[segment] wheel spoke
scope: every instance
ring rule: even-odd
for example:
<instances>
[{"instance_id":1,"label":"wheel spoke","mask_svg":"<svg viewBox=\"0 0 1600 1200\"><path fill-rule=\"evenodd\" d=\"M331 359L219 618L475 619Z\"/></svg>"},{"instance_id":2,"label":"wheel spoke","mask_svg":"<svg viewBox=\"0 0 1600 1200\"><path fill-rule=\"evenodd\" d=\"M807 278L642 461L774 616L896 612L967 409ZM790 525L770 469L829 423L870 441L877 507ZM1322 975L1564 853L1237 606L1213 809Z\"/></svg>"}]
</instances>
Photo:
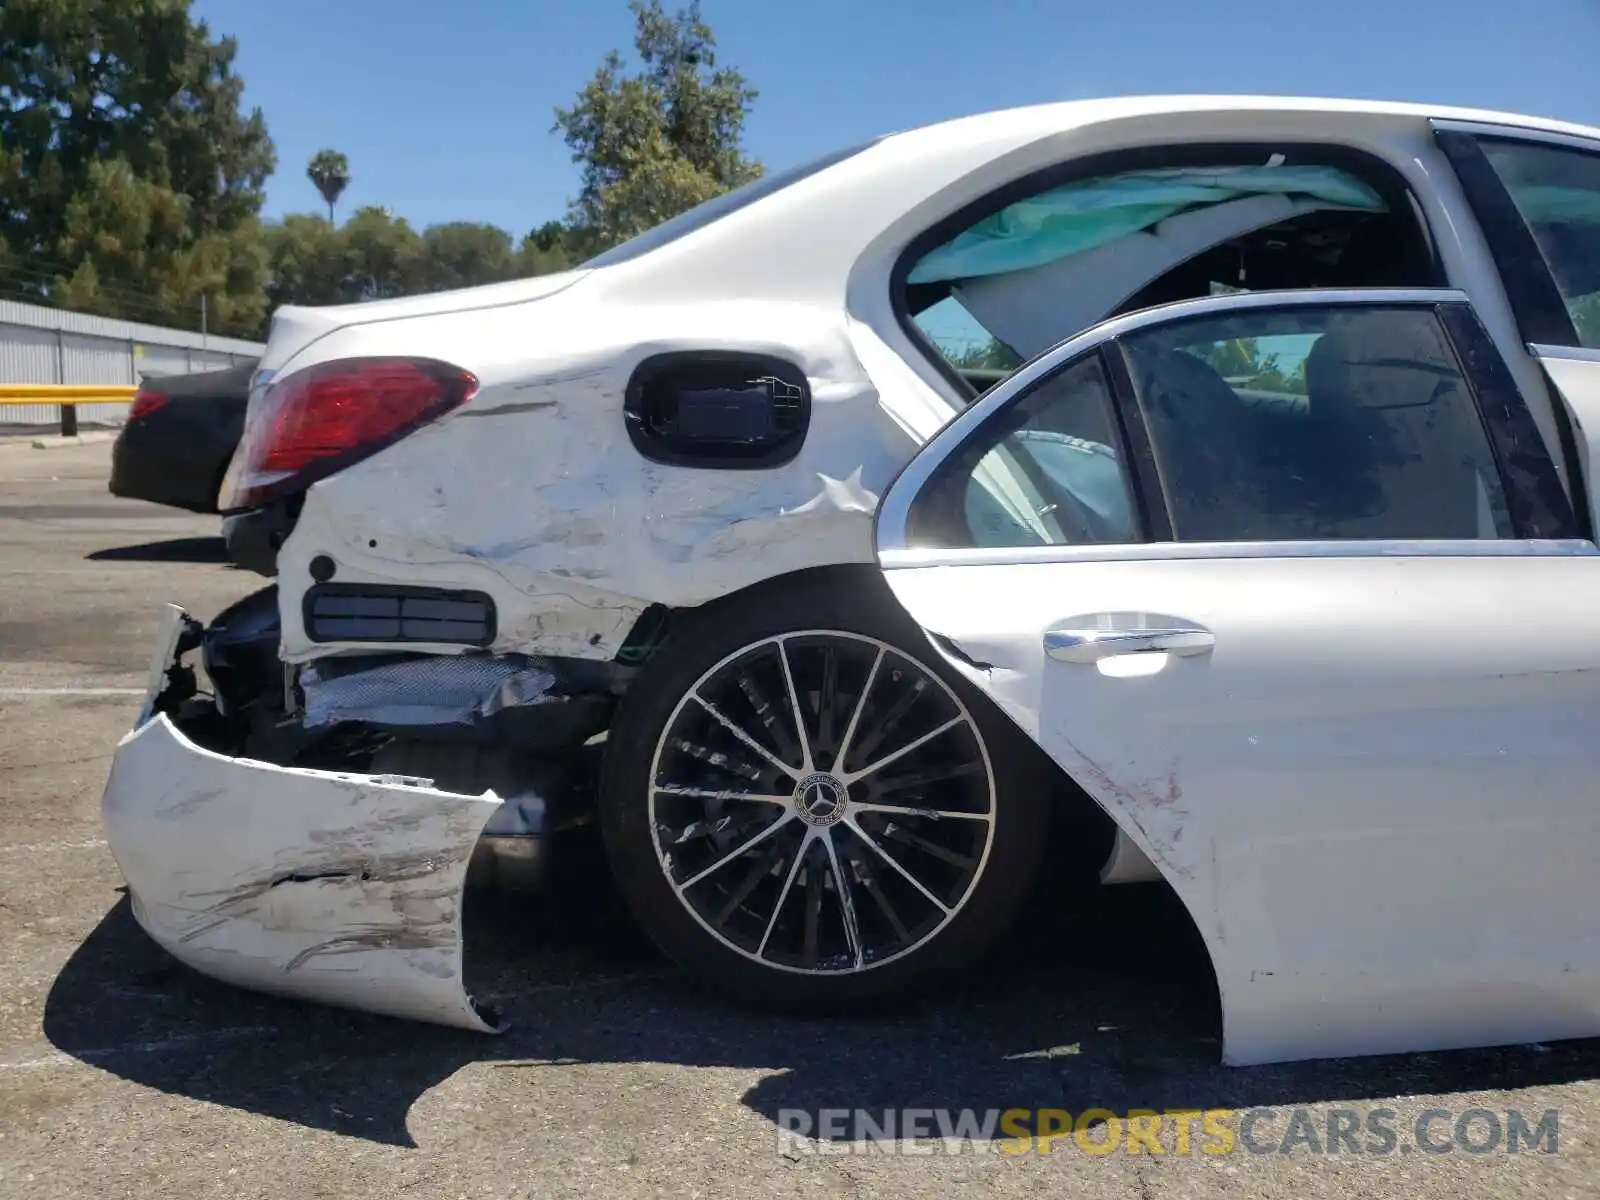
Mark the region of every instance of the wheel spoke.
<instances>
[{"instance_id":1,"label":"wheel spoke","mask_svg":"<svg viewBox=\"0 0 1600 1200\"><path fill-rule=\"evenodd\" d=\"M948 863L963 871L969 871L977 865L977 858L950 850L895 823L890 823L883 829L883 837L914 848Z\"/></svg>"},{"instance_id":2,"label":"wheel spoke","mask_svg":"<svg viewBox=\"0 0 1600 1200\"><path fill-rule=\"evenodd\" d=\"M735 814L727 814L717 818L692 822L671 837L670 845L677 846L700 837L709 836L731 830L741 834L744 830L761 823L754 819L738 820Z\"/></svg>"},{"instance_id":3,"label":"wheel spoke","mask_svg":"<svg viewBox=\"0 0 1600 1200\"><path fill-rule=\"evenodd\" d=\"M720 816L712 816L689 822L676 834L669 829L664 830L669 838L670 845L679 846L700 837L713 837L718 834L732 834L742 838L747 829L766 829L766 819L760 814L754 814L744 811L744 813L724 813Z\"/></svg>"},{"instance_id":4,"label":"wheel spoke","mask_svg":"<svg viewBox=\"0 0 1600 1200\"><path fill-rule=\"evenodd\" d=\"M798 777L798 773L744 730L740 728L714 705L695 692L693 697L713 718L743 744L757 753L771 765L792 778Z\"/></svg>"},{"instance_id":5,"label":"wheel spoke","mask_svg":"<svg viewBox=\"0 0 1600 1200\"><path fill-rule=\"evenodd\" d=\"M778 712L754 679L747 671L739 676L737 685L747 698L763 726L772 736L778 747L779 754L786 758L795 751L795 743L778 718ZM780 642L780 658L782 653Z\"/></svg>"},{"instance_id":6,"label":"wheel spoke","mask_svg":"<svg viewBox=\"0 0 1600 1200\"><path fill-rule=\"evenodd\" d=\"M785 879L756 952L758 958L762 957L773 932L796 877L807 856L808 851L816 833L808 828L803 837L792 866Z\"/></svg>"},{"instance_id":7,"label":"wheel spoke","mask_svg":"<svg viewBox=\"0 0 1600 1200\"><path fill-rule=\"evenodd\" d=\"M803 937L802 962L807 966L815 966L818 956L818 939L825 867L808 866Z\"/></svg>"},{"instance_id":8,"label":"wheel spoke","mask_svg":"<svg viewBox=\"0 0 1600 1200\"><path fill-rule=\"evenodd\" d=\"M761 778L761 770L746 763L735 760L723 753L684 738L678 738L672 744L678 751L727 773L755 782Z\"/></svg>"},{"instance_id":9,"label":"wheel spoke","mask_svg":"<svg viewBox=\"0 0 1600 1200\"><path fill-rule=\"evenodd\" d=\"M659 794L688 798L721 801L739 801L787 805L791 802L792 796L788 794L781 795L749 792L733 789L718 789L684 785L668 784L656 786L655 791Z\"/></svg>"},{"instance_id":10,"label":"wheel spoke","mask_svg":"<svg viewBox=\"0 0 1600 1200\"><path fill-rule=\"evenodd\" d=\"M740 857L794 819L793 811L783 814L774 822L752 836L737 847L686 881L675 885L678 891L684 892L709 876Z\"/></svg>"},{"instance_id":11,"label":"wheel spoke","mask_svg":"<svg viewBox=\"0 0 1600 1200\"><path fill-rule=\"evenodd\" d=\"M991 818L990 814L866 802L858 802L851 805L852 811L859 813L879 813L892 816L925 818L936 821L946 819L968 820L988 822Z\"/></svg>"},{"instance_id":12,"label":"wheel spoke","mask_svg":"<svg viewBox=\"0 0 1600 1200\"><path fill-rule=\"evenodd\" d=\"M894 704L863 741L859 749L861 756L869 756L887 740L924 693L926 686L925 681L918 678Z\"/></svg>"},{"instance_id":13,"label":"wheel spoke","mask_svg":"<svg viewBox=\"0 0 1600 1200\"><path fill-rule=\"evenodd\" d=\"M864 887L872 898L900 941L907 942L911 940L911 935L895 910L877 877L877 872L863 863L858 864Z\"/></svg>"},{"instance_id":14,"label":"wheel spoke","mask_svg":"<svg viewBox=\"0 0 1600 1200\"><path fill-rule=\"evenodd\" d=\"M813 756L805 726L804 715L800 705L787 652L786 643L783 639L779 639L777 645L790 707L796 727L802 761L801 772L808 774L814 770Z\"/></svg>"},{"instance_id":15,"label":"wheel spoke","mask_svg":"<svg viewBox=\"0 0 1600 1200\"><path fill-rule=\"evenodd\" d=\"M849 883L842 869L834 842L831 836L825 834L823 838L839 898L842 924L847 945L854 967L859 968L863 961L859 924Z\"/></svg>"},{"instance_id":16,"label":"wheel spoke","mask_svg":"<svg viewBox=\"0 0 1600 1200\"><path fill-rule=\"evenodd\" d=\"M921 894L943 914L949 914L951 909L920 882L909 871L883 849L870 835L851 819L847 818L844 823L882 859L909 882Z\"/></svg>"},{"instance_id":17,"label":"wheel spoke","mask_svg":"<svg viewBox=\"0 0 1600 1200\"><path fill-rule=\"evenodd\" d=\"M824 650L823 672L817 700L818 745L831 750L834 736L834 708L838 684L838 661L836 649L831 643ZM830 766L838 763L836 753L830 760Z\"/></svg>"},{"instance_id":18,"label":"wheel spoke","mask_svg":"<svg viewBox=\"0 0 1600 1200\"><path fill-rule=\"evenodd\" d=\"M713 923L719 928L725 926L729 918L744 902L759 884L783 859L781 848L774 846L766 849L755 860L741 881L715 916Z\"/></svg>"},{"instance_id":19,"label":"wheel spoke","mask_svg":"<svg viewBox=\"0 0 1600 1200\"><path fill-rule=\"evenodd\" d=\"M842 768L847 756L860 719L863 713L872 687L885 655L885 649L880 646L853 709L834 759L836 768Z\"/></svg>"},{"instance_id":20,"label":"wheel spoke","mask_svg":"<svg viewBox=\"0 0 1600 1200\"><path fill-rule=\"evenodd\" d=\"M856 781L879 770L911 753L957 726L965 723L963 716L956 716L946 721L929 732L917 738L903 747L854 772L841 772L839 776L848 783Z\"/></svg>"},{"instance_id":21,"label":"wheel spoke","mask_svg":"<svg viewBox=\"0 0 1600 1200\"><path fill-rule=\"evenodd\" d=\"M982 774L985 768L982 762L972 761L953 765L931 767L906 774L877 779L872 786L877 795L888 795L938 782L942 782L963 777Z\"/></svg>"}]
</instances>

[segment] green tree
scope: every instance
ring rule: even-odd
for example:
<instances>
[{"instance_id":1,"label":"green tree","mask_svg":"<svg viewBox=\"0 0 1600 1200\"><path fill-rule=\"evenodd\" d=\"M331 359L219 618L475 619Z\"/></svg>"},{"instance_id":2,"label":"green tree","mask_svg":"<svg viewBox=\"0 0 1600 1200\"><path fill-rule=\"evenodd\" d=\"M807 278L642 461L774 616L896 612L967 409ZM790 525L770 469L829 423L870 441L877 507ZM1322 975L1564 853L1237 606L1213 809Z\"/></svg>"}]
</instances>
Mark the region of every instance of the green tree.
<instances>
[{"instance_id":1,"label":"green tree","mask_svg":"<svg viewBox=\"0 0 1600 1200\"><path fill-rule=\"evenodd\" d=\"M631 0L638 70L629 75L620 52L610 53L570 109L556 109L556 126L582 168L582 190L570 209L569 224L589 236L597 249L618 243L710 198L759 177L762 167L742 152L743 125L757 93L738 70L717 67L715 34L702 17L698 0L670 15L658 0Z\"/></svg>"},{"instance_id":2,"label":"green tree","mask_svg":"<svg viewBox=\"0 0 1600 1200\"><path fill-rule=\"evenodd\" d=\"M252 219L228 233L206 232L191 237L192 201L138 176L123 158L91 165L85 184L69 202L61 244L61 253L78 264L71 274L58 279L54 299L72 309L162 323L193 324L201 296L206 298L208 329L241 333L256 329L267 312L263 284L267 259L260 228Z\"/></svg>"},{"instance_id":3,"label":"green tree","mask_svg":"<svg viewBox=\"0 0 1600 1200\"><path fill-rule=\"evenodd\" d=\"M328 207L328 218L331 225L335 219L335 205L351 181L348 159L344 154L330 149L317 151L307 166L307 176L311 180Z\"/></svg>"},{"instance_id":4,"label":"green tree","mask_svg":"<svg viewBox=\"0 0 1600 1200\"><path fill-rule=\"evenodd\" d=\"M1015 351L997 339L991 338L987 342L977 343L951 356L951 363L959 370L1015 370L1023 362Z\"/></svg>"},{"instance_id":5,"label":"green tree","mask_svg":"<svg viewBox=\"0 0 1600 1200\"><path fill-rule=\"evenodd\" d=\"M513 252L511 235L494 225L459 222L430 226L419 236L409 224L378 205L360 208L344 225L336 228L317 214L293 214L265 227L262 240L267 263L266 299L271 308L284 304L326 305L475 286L563 268L560 245L551 250L552 259L532 271L522 254Z\"/></svg>"},{"instance_id":6,"label":"green tree","mask_svg":"<svg viewBox=\"0 0 1600 1200\"><path fill-rule=\"evenodd\" d=\"M530 231L518 246L516 265L516 277L529 277L559 272L570 268L590 255L590 239L585 232L560 221L552 220Z\"/></svg>"},{"instance_id":7,"label":"green tree","mask_svg":"<svg viewBox=\"0 0 1600 1200\"><path fill-rule=\"evenodd\" d=\"M264 241L268 263L266 295L270 309L286 304L314 305L335 304L347 299L347 269L341 233L318 214L292 214L264 228Z\"/></svg>"},{"instance_id":8,"label":"green tree","mask_svg":"<svg viewBox=\"0 0 1600 1200\"><path fill-rule=\"evenodd\" d=\"M339 231L343 252L345 295L350 301L383 299L426 291L423 240L403 218L395 218L386 207L364 206L356 211Z\"/></svg>"},{"instance_id":9,"label":"green tree","mask_svg":"<svg viewBox=\"0 0 1600 1200\"><path fill-rule=\"evenodd\" d=\"M205 23L191 19L189 0L3 0L0 9L0 239L12 261L24 264L22 289L43 300L65 299L114 315L138 307L138 316L192 326L198 322L200 296L208 297L218 327L254 322L262 297L264 258L257 218L275 156L261 113L241 109L243 82L232 70L237 47L231 38L214 39Z\"/></svg>"},{"instance_id":10,"label":"green tree","mask_svg":"<svg viewBox=\"0 0 1600 1200\"><path fill-rule=\"evenodd\" d=\"M422 285L428 291L446 290L502 281L516 277L519 265L509 233L493 225L468 222L454 222L427 227L423 232L421 241Z\"/></svg>"},{"instance_id":11,"label":"green tree","mask_svg":"<svg viewBox=\"0 0 1600 1200\"><path fill-rule=\"evenodd\" d=\"M1236 386L1252 390L1305 395L1307 390L1303 349L1297 354L1291 349L1286 362L1284 352L1264 348L1258 339L1245 337L1225 339L1199 346L1188 347L1188 352L1201 359Z\"/></svg>"}]
</instances>

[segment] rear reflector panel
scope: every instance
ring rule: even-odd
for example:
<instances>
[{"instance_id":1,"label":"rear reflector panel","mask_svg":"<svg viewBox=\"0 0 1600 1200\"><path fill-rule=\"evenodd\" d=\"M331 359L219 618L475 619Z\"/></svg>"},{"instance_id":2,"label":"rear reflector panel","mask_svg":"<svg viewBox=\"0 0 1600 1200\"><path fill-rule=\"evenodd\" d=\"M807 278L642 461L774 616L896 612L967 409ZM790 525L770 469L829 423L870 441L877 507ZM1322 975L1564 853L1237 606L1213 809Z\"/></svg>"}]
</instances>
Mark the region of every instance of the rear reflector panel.
<instances>
[{"instance_id":1,"label":"rear reflector panel","mask_svg":"<svg viewBox=\"0 0 1600 1200\"><path fill-rule=\"evenodd\" d=\"M495 640L496 613L492 598L481 592L364 584L317 584L306 593L303 602L304 625L309 638L316 643L343 642L423 643L487 646Z\"/></svg>"}]
</instances>

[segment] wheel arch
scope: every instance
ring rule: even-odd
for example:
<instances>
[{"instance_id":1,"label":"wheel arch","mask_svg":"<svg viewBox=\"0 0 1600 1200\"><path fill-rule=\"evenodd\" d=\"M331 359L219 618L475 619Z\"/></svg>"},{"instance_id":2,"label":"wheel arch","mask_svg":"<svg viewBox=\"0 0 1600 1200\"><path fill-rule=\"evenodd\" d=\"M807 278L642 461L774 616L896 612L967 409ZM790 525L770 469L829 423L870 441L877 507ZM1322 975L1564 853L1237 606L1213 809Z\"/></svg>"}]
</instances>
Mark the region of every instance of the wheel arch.
<instances>
[{"instance_id":1,"label":"wheel arch","mask_svg":"<svg viewBox=\"0 0 1600 1200\"><path fill-rule=\"evenodd\" d=\"M1045 860L1055 868L1044 872L1039 882L1042 899L1062 899L1111 884L1140 883L1165 889L1176 902L1163 910L1165 919L1187 922L1187 935L1204 947L1206 967L1215 1004L1221 1012L1220 983L1212 945L1205 939L1202 928L1159 864L1069 772L1047 754L988 693L968 682L959 670L951 673L965 704L987 711L1016 730L1016 751L1030 758L1036 778L1051 780L1049 841ZM673 626L694 614L717 614L762 601L797 587L820 581L889 599L909 624L913 620L894 596L877 564L845 563L809 567L769 577L698 606L672 609L661 607L652 619L660 622L660 635L653 644L659 647ZM941 656L951 658L950 649L921 631L931 647Z\"/></svg>"},{"instance_id":2,"label":"wheel arch","mask_svg":"<svg viewBox=\"0 0 1600 1200\"><path fill-rule=\"evenodd\" d=\"M697 606L675 608L653 604L636 622L618 655L618 664L638 672L686 620L715 619L716 615L756 604L800 586L835 586L889 601L910 625L911 619L893 595L876 564L844 563L808 567L768 577ZM1069 885L1097 882L1107 868L1126 861L1131 846L1119 845L1119 830L1112 817L1035 742L1018 731L1018 751L1032 758L1039 777L1052 780L1049 861L1067 868L1056 875ZM993 714L1014 727L1015 723L989 695L958 677L955 681L964 702ZM941 656L949 657L949 650L923 633L930 646ZM624 689L633 681L627 677Z\"/></svg>"}]
</instances>

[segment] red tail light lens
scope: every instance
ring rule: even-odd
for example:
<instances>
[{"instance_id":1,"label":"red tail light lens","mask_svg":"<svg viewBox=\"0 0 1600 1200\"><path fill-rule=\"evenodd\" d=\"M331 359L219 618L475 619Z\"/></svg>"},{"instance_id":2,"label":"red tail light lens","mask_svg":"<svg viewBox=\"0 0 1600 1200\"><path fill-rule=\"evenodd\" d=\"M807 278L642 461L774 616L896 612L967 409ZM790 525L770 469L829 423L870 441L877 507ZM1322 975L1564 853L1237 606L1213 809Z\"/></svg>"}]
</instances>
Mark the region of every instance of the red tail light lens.
<instances>
[{"instance_id":1,"label":"red tail light lens","mask_svg":"<svg viewBox=\"0 0 1600 1200\"><path fill-rule=\"evenodd\" d=\"M434 360L406 358L340 359L298 371L273 384L249 401L243 434L223 486L222 507L226 512L255 507L278 496L293 493L381 450L466 402L477 392L478 379L462 369Z\"/></svg>"},{"instance_id":2,"label":"red tail light lens","mask_svg":"<svg viewBox=\"0 0 1600 1200\"><path fill-rule=\"evenodd\" d=\"M171 397L142 386L133 399L127 419L131 422L140 420L149 416L171 402Z\"/></svg>"}]
</instances>

